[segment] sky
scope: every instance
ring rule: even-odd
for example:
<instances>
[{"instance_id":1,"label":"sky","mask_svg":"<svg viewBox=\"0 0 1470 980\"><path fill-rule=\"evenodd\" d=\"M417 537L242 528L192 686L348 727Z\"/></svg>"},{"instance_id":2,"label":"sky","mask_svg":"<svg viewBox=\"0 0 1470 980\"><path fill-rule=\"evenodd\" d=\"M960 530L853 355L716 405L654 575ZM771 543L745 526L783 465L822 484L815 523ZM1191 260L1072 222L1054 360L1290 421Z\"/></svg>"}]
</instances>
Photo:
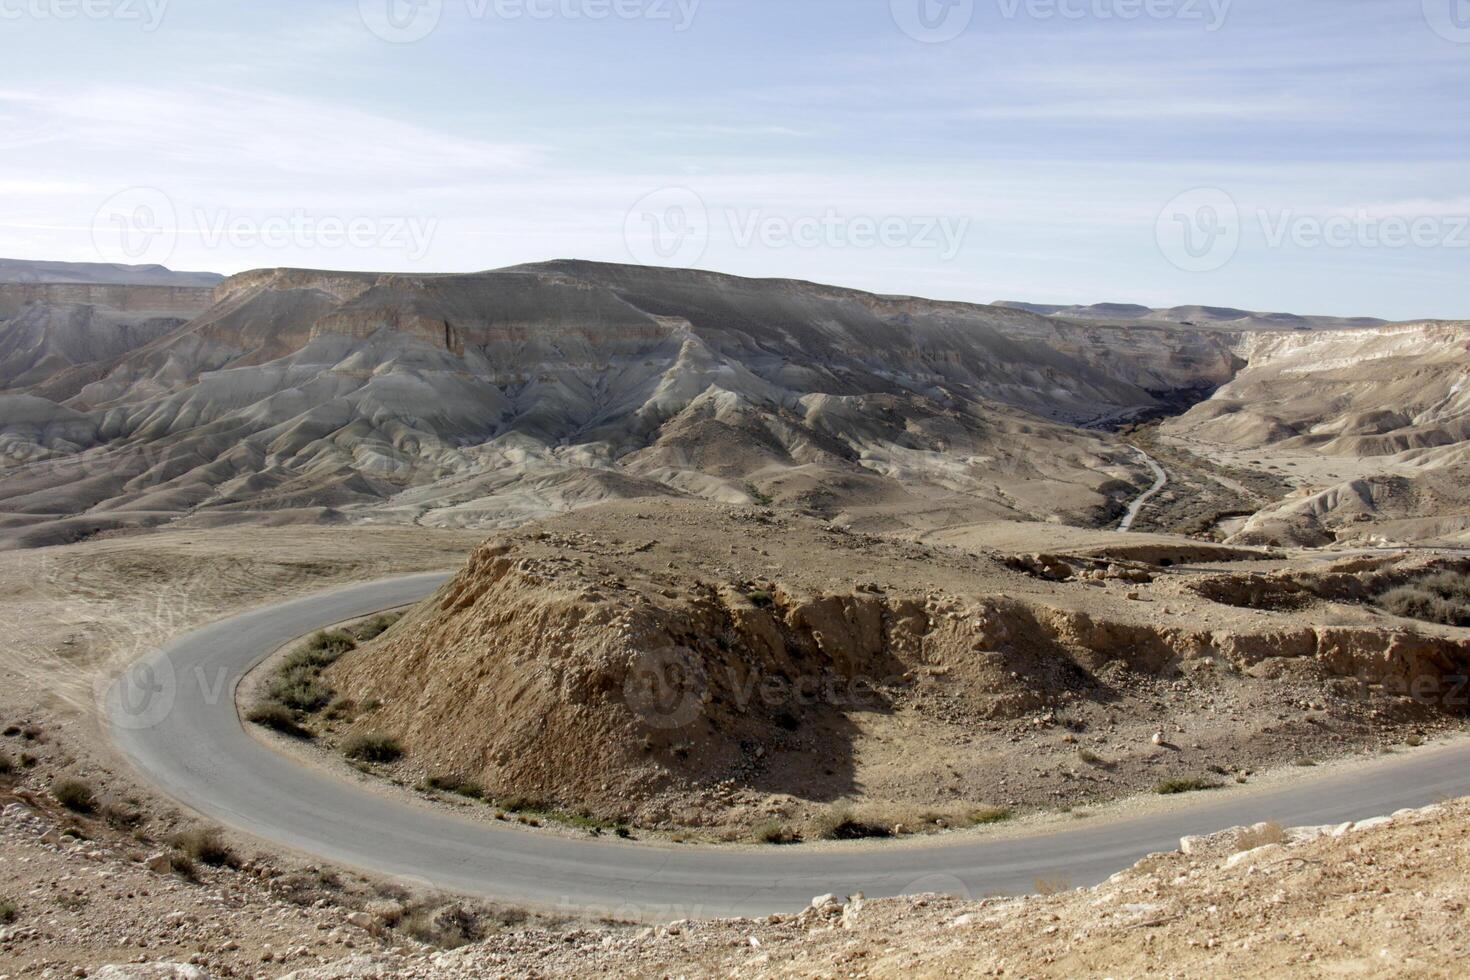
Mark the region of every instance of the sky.
<instances>
[{"instance_id":1,"label":"sky","mask_svg":"<svg viewBox=\"0 0 1470 980\"><path fill-rule=\"evenodd\" d=\"M982 302L1197 304L1396 319L1470 315L1470 0L237 0L0 0L0 257L142 263L226 273L277 266L432 273L481 270L563 257L695 267L742 275L813 280L883 292Z\"/></svg>"}]
</instances>

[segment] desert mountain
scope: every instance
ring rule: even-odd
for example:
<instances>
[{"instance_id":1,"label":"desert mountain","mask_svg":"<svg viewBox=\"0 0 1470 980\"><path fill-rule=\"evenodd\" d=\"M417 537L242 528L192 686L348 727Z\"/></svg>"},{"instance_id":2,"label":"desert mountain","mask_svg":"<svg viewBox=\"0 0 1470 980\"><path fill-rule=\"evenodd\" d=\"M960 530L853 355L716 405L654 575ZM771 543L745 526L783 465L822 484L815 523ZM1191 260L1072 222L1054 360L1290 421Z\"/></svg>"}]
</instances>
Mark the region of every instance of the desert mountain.
<instances>
[{"instance_id":1,"label":"desert mountain","mask_svg":"<svg viewBox=\"0 0 1470 980\"><path fill-rule=\"evenodd\" d=\"M1248 339L1241 353L1250 365L1206 402L1164 425L1166 435L1205 452L1259 462L1273 460L1304 472L1310 478L1298 494L1255 515L1240 540L1319 545L1335 540L1375 537L1393 541L1464 536L1470 531L1470 496L1464 476L1470 468L1470 322L1405 324L1328 333L1259 336Z\"/></svg>"},{"instance_id":2,"label":"desert mountain","mask_svg":"<svg viewBox=\"0 0 1470 980\"><path fill-rule=\"evenodd\" d=\"M0 283L112 285L201 287L213 287L225 278L215 273L199 272L177 272L158 265L129 265L106 263L84 263L20 260L0 258Z\"/></svg>"},{"instance_id":3,"label":"desert mountain","mask_svg":"<svg viewBox=\"0 0 1470 980\"><path fill-rule=\"evenodd\" d=\"M0 499L13 539L34 544L109 529L177 521L375 519L453 526L497 526L608 499L681 494L738 503L771 498L828 518L932 526L989 518L1107 522L1150 476L1136 456L1097 426L1174 411L1230 380L1241 366L1230 334L1159 327L1078 325L1016 310L880 296L792 281L759 281L699 272L559 262L470 275L413 276L264 269L220 283L205 310L184 310L198 294L171 294L133 303L198 313L183 324L150 319L80 352L61 347L57 316L89 335L73 303L18 303L0 328L0 350L12 350L0 447L12 463L0 478Z\"/></svg>"},{"instance_id":4,"label":"desert mountain","mask_svg":"<svg viewBox=\"0 0 1470 980\"><path fill-rule=\"evenodd\" d=\"M863 292L794 281L744 279L712 273L563 261L474 274L418 276L277 269L240 274L213 287L59 284L0 284L0 536L14 544L41 544L111 530L173 523L371 521L493 528L609 500L671 496L736 503L767 502L874 530L924 531L997 519L1107 526L1154 479L1150 468L1112 431L1122 424L1170 416L1205 401L1169 431L1183 443L1211 453L1222 442L1361 457L1406 452L1401 464L1427 471L1455 462L1465 423L1450 390L1466 352L1457 325L1365 326L1197 308L1090 319ZM1385 363L1404 366L1394 382L1378 377Z\"/></svg>"},{"instance_id":5,"label":"desert mountain","mask_svg":"<svg viewBox=\"0 0 1470 980\"><path fill-rule=\"evenodd\" d=\"M1005 308L1019 309L1055 318L1090 322L1172 324L1189 327L1216 327L1237 331L1262 331L1360 329L1383 325L1386 321L1363 317L1351 318L1324 316L1305 316L1287 313L1264 313L1239 309L1195 305L1166 308L1152 308L1138 304L1106 303L1087 305L1062 305L1001 301L994 305Z\"/></svg>"}]
</instances>

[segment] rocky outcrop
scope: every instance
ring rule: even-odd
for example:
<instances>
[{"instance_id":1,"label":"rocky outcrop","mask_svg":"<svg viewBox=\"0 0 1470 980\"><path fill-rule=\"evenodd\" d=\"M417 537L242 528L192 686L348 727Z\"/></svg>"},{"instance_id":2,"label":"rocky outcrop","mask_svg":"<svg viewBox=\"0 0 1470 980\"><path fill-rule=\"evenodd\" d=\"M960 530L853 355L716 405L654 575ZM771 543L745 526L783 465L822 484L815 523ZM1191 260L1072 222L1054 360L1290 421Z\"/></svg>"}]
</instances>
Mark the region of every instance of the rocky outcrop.
<instances>
[{"instance_id":1,"label":"rocky outcrop","mask_svg":"<svg viewBox=\"0 0 1470 980\"><path fill-rule=\"evenodd\" d=\"M819 769L847 756L852 720L865 713L931 712L969 730L1102 707L1157 684L1171 685L1203 673L1248 684L1291 674L1357 703L1397 710L1402 699L1414 717L1464 714L1458 678L1470 671L1470 639L1398 629L1316 625L1283 616L1227 626L1207 615L1167 622L1018 595L918 591L889 583L823 589L807 577L728 578L723 584L663 585L611 571L587 575L580 547L539 531L533 536L494 539L476 552L466 569L377 644L346 656L328 671L328 681L352 703L378 706L354 723L361 732L387 731L399 736L422 771L457 773L501 792L627 815L677 789L770 782L754 760L776 754ZM1150 572L1120 568L1123 588L1148 584Z\"/></svg>"}]
</instances>

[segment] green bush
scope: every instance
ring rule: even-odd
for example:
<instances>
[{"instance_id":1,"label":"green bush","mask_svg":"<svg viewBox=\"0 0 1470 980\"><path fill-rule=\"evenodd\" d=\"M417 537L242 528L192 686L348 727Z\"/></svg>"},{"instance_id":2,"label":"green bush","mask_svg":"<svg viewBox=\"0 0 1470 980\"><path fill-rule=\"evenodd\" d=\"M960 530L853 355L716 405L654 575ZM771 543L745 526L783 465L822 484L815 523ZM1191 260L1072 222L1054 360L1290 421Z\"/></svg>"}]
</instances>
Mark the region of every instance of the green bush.
<instances>
[{"instance_id":1,"label":"green bush","mask_svg":"<svg viewBox=\"0 0 1470 980\"><path fill-rule=\"evenodd\" d=\"M248 721L294 738L310 738L313 734L299 723L297 713L279 702L267 701L254 706L246 715Z\"/></svg>"},{"instance_id":2,"label":"green bush","mask_svg":"<svg viewBox=\"0 0 1470 980\"><path fill-rule=\"evenodd\" d=\"M1470 626L1470 576L1449 572L1431 575L1387 591L1379 598L1379 605L1385 610L1401 617L1458 627Z\"/></svg>"},{"instance_id":3,"label":"green bush","mask_svg":"<svg viewBox=\"0 0 1470 980\"><path fill-rule=\"evenodd\" d=\"M53 784L52 795L65 807L74 812L82 814L91 814L97 810L97 800L94 792L88 784L76 779L63 779Z\"/></svg>"},{"instance_id":4,"label":"green bush","mask_svg":"<svg viewBox=\"0 0 1470 980\"><path fill-rule=\"evenodd\" d=\"M368 642L382 635L402 618L401 614L384 614L376 617L357 627L354 631L359 642Z\"/></svg>"},{"instance_id":5,"label":"green bush","mask_svg":"<svg viewBox=\"0 0 1470 980\"><path fill-rule=\"evenodd\" d=\"M1220 784L1211 780L1194 777L1182 777L1168 779L1161 782L1155 787L1155 792L1160 795L1177 795L1194 792L1212 790L1220 788Z\"/></svg>"},{"instance_id":6,"label":"green bush","mask_svg":"<svg viewBox=\"0 0 1470 980\"><path fill-rule=\"evenodd\" d=\"M1004 807L981 807L971 811L967 815L969 823L973 826L991 825L1005 822L1013 819L1014 813L1011 809Z\"/></svg>"},{"instance_id":7,"label":"green bush","mask_svg":"<svg viewBox=\"0 0 1470 980\"><path fill-rule=\"evenodd\" d=\"M456 775L430 775L424 782L429 789L453 794L477 800L484 798L484 790L480 785L472 780Z\"/></svg>"},{"instance_id":8,"label":"green bush","mask_svg":"<svg viewBox=\"0 0 1470 980\"><path fill-rule=\"evenodd\" d=\"M297 651L298 655L312 658L323 666L328 665L357 647L357 641L352 634L342 630L335 631L322 631L312 636L301 650Z\"/></svg>"},{"instance_id":9,"label":"green bush","mask_svg":"<svg viewBox=\"0 0 1470 980\"><path fill-rule=\"evenodd\" d=\"M319 680L319 669L304 665L288 667L284 663L267 688L266 697L292 710L308 713L317 711L329 704L334 696L333 691Z\"/></svg>"},{"instance_id":10,"label":"green bush","mask_svg":"<svg viewBox=\"0 0 1470 980\"><path fill-rule=\"evenodd\" d=\"M399 740L390 735L379 733L352 736L343 746L343 753L350 759L368 763L385 764L395 762L405 754Z\"/></svg>"}]
</instances>

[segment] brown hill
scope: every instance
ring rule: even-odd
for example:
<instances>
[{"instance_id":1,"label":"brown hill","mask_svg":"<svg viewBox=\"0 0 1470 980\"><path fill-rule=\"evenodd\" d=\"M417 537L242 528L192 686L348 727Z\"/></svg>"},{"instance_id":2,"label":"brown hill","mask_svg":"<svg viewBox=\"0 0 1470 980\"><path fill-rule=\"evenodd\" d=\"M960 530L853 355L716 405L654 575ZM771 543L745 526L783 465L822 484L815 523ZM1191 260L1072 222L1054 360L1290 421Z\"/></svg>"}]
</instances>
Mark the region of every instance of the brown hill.
<instances>
[{"instance_id":1,"label":"brown hill","mask_svg":"<svg viewBox=\"0 0 1470 980\"><path fill-rule=\"evenodd\" d=\"M516 796L660 827L703 825L738 834L770 818L805 826L842 804L865 808L886 826L929 808L1095 801L1144 790L1166 776L1259 769L1378 737L1399 723L1433 724L1434 705L1406 703L1395 692L1423 690L1470 666L1470 643L1460 631L1423 626L1389 631L1343 584L1369 582L1368 572L1307 566L1300 577L1274 581L1223 565L1178 571L1095 555L1074 558L971 553L871 537L769 510L641 500L595 508L491 539L457 577L377 643L340 659L326 674L345 705L371 705L328 739L380 732L397 736L408 750L407 781L438 774L476 781L500 797ZM1161 718L1177 746L1161 752L1151 739ZM1401 573L1388 561L1374 573L1386 582ZM1069 776L1060 781L1033 778L1035 768Z\"/></svg>"}]
</instances>

